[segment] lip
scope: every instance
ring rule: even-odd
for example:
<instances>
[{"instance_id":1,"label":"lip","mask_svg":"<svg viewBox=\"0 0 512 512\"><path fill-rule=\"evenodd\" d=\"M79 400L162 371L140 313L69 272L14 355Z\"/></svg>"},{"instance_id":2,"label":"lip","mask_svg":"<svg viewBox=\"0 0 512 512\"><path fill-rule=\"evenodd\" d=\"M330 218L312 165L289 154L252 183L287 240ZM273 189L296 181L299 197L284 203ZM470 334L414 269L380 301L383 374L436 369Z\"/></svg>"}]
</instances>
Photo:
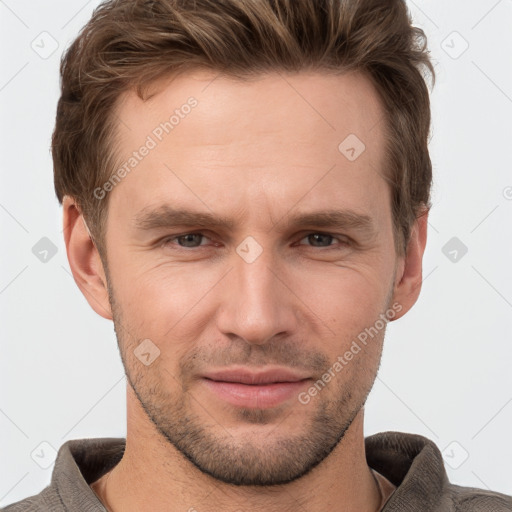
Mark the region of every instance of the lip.
<instances>
[{"instance_id":1,"label":"lip","mask_svg":"<svg viewBox=\"0 0 512 512\"><path fill-rule=\"evenodd\" d=\"M292 371L287 368L280 367L268 368L258 371L251 371L243 367L237 367L209 372L203 375L203 377L214 381L233 382L252 385L261 384L292 382L297 382L308 378L311 376Z\"/></svg>"},{"instance_id":2,"label":"lip","mask_svg":"<svg viewBox=\"0 0 512 512\"><path fill-rule=\"evenodd\" d=\"M208 390L222 400L239 407L265 409L274 407L297 395L311 378L284 368L277 368L267 369L258 372L250 371L245 368L234 368L230 369L210 372L201 379Z\"/></svg>"}]
</instances>

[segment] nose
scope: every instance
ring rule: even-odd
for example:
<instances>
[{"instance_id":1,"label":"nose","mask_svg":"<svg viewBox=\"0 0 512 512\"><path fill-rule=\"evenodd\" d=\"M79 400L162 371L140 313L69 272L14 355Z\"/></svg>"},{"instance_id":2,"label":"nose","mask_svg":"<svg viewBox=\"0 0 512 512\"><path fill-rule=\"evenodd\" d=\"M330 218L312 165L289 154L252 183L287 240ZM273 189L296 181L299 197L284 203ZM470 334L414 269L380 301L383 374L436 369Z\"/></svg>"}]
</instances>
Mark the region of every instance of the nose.
<instances>
[{"instance_id":1,"label":"nose","mask_svg":"<svg viewBox=\"0 0 512 512\"><path fill-rule=\"evenodd\" d=\"M235 253L232 259L232 269L227 276L220 299L221 303L217 313L217 326L222 333L229 337L235 336L242 339L251 344L264 345L277 336L291 335L296 328L297 322L298 300L293 294L282 266L278 265L270 251L263 251L255 261L249 262Z\"/></svg>"}]
</instances>

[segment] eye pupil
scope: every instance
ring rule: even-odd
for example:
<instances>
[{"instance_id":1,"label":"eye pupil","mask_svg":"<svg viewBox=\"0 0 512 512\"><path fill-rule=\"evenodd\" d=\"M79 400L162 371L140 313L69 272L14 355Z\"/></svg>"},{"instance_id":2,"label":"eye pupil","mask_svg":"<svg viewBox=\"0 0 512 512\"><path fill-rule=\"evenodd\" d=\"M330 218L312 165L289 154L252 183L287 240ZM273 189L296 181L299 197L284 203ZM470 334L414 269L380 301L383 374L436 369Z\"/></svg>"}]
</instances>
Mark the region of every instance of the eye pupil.
<instances>
[{"instance_id":1,"label":"eye pupil","mask_svg":"<svg viewBox=\"0 0 512 512\"><path fill-rule=\"evenodd\" d=\"M311 242L311 237L320 237L320 243L322 239L322 237L326 237L331 240L332 240L333 237L331 235L325 234L318 233L314 234L310 234L309 237ZM327 246L329 245L331 244L327 244ZM315 240L318 241L318 239ZM314 238L313 239L314 241ZM314 243L313 244L314 246Z\"/></svg>"},{"instance_id":2,"label":"eye pupil","mask_svg":"<svg viewBox=\"0 0 512 512\"><path fill-rule=\"evenodd\" d=\"M179 241L184 239L188 239L188 241L186 243L190 242L190 237L197 237L196 240L196 242L198 237L200 242L200 240L201 234L197 234L191 233L193 234L188 234L181 236L176 239ZM192 242L192 246L195 246L193 242L193 239ZM185 245L186 247L190 247L190 245Z\"/></svg>"}]
</instances>

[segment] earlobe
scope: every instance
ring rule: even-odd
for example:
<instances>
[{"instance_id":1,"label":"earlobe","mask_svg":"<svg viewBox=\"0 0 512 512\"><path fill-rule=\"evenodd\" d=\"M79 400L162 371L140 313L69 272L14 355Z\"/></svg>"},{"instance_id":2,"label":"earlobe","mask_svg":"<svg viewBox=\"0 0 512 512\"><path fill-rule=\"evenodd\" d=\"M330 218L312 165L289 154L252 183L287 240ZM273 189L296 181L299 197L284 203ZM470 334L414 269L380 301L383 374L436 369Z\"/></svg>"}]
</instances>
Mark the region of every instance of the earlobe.
<instances>
[{"instance_id":1,"label":"earlobe","mask_svg":"<svg viewBox=\"0 0 512 512\"><path fill-rule=\"evenodd\" d=\"M104 318L111 320L112 317L105 274L101 258L89 232L88 228L74 200L69 196L65 196L63 200L63 232L69 264L75 281L93 310Z\"/></svg>"},{"instance_id":2,"label":"earlobe","mask_svg":"<svg viewBox=\"0 0 512 512\"><path fill-rule=\"evenodd\" d=\"M429 210L427 208L416 220L411 230L411 235L407 247L406 254L401 259L398 266L393 298L393 302L399 303L402 307L399 314L394 317L394 321L399 318L409 311L417 300L421 291L422 281L422 262L427 238L428 216Z\"/></svg>"}]
</instances>

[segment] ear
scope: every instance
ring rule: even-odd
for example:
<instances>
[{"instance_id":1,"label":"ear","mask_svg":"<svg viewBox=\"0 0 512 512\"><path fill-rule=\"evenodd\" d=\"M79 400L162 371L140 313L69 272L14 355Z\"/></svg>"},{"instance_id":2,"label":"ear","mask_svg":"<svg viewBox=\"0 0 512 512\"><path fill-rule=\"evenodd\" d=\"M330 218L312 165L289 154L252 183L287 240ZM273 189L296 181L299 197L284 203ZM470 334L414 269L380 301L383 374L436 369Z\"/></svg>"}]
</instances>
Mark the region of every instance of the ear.
<instances>
[{"instance_id":1,"label":"ear","mask_svg":"<svg viewBox=\"0 0 512 512\"><path fill-rule=\"evenodd\" d=\"M411 235L406 250L405 256L401 256L398 262L392 302L400 304L402 308L392 320L396 320L409 311L417 300L421 290L422 280L422 261L427 239L428 216L429 210L427 208L416 220L411 229Z\"/></svg>"},{"instance_id":2,"label":"ear","mask_svg":"<svg viewBox=\"0 0 512 512\"><path fill-rule=\"evenodd\" d=\"M91 307L96 313L105 318L111 320L112 316L108 294L107 282L102 262L98 251L89 233L82 216L74 200L69 196L64 196L63 201L63 230L68 260L75 281Z\"/></svg>"}]
</instances>

